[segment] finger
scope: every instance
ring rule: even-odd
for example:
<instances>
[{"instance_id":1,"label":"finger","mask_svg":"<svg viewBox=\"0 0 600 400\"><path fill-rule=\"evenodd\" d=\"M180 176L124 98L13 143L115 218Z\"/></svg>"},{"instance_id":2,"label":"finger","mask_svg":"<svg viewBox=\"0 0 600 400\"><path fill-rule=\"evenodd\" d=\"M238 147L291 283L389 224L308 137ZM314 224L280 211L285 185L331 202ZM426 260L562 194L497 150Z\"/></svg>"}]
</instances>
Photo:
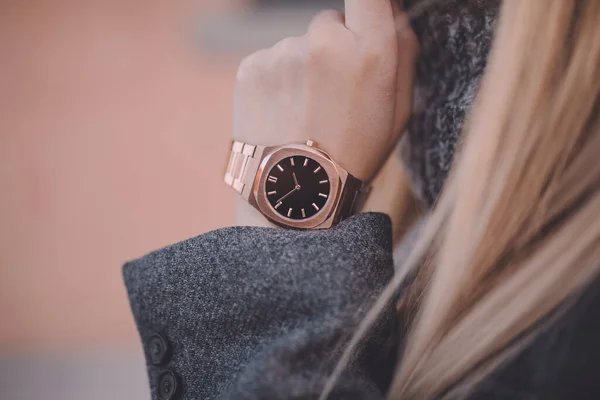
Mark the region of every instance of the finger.
<instances>
[{"instance_id":1,"label":"finger","mask_svg":"<svg viewBox=\"0 0 600 400\"><path fill-rule=\"evenodd\" d=\"M419 41L411 27L409 18L398 5L393 6L398 48L398 67L396 86L396 132L399 134L404 127L412 111L410 107L413 93L413 85L417 60L419 51Z\"/></svg>"},{"instance_id":2,"label":"finger","mask_svg":"<svg viewBox=\"0 0 600 400\"><path fill-rule=\"evenodd\" d=\"M394 21L391 2L397 0L345 0L345 23L347 28L358 35L367 35L376 36L387 33L388 29L393 29Z\"/></svg>"}]
</instances>

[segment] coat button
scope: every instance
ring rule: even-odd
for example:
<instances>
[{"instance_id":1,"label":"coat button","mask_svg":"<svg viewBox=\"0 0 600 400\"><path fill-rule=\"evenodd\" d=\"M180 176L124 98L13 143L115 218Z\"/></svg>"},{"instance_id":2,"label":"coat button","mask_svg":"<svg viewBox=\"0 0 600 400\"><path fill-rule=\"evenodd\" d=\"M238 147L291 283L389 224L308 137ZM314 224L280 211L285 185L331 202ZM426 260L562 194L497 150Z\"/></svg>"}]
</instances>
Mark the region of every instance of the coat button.
<instances>
[{"instance_id":1,"label":"coat button","mask_svg":"<svg viewBox=\"0 0 600 400\"><path fill-rule=\"evenodd\" d=\"M171 349L169 343L162 335L158 334L153 334L148 341L148 348L149 358L151 363L156 366L162 365L169 361L171 353Z\"/></svg>"},{"instance_id":2,"label":"coat button","mask_svg":"<svg viewBox=\"0 0 600 400\"><path fill-rule=\"evenodd\" d=\"M158 381L157 393L159 400L174 400L178 395L179 389L179 385L178 378L175 373L169 370L166 370L160 374Z\"/></svg>"}]
</instances>

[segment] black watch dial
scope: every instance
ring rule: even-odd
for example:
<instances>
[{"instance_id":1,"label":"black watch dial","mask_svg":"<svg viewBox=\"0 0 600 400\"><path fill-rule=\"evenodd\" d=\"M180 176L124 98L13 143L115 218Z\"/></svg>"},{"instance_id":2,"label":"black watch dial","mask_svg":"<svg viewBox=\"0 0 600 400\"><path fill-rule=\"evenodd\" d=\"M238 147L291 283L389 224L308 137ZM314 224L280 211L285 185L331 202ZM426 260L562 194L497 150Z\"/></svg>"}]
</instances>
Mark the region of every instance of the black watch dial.
<instances>
[{"instance_id":1,"label":"black watch dial","mask_svg":"<svg viewBox=\"0 0 600 400\"><path fill-rule=\"evenodd\" d=\"M296 220L300 220L312 217L324 208L329 198L331 185L328 175L322 166L316 160L303 156L294 156L283 159L270 170L266 180L266 196L272 207L282 216Z\"/></svg>"}]
</instances>

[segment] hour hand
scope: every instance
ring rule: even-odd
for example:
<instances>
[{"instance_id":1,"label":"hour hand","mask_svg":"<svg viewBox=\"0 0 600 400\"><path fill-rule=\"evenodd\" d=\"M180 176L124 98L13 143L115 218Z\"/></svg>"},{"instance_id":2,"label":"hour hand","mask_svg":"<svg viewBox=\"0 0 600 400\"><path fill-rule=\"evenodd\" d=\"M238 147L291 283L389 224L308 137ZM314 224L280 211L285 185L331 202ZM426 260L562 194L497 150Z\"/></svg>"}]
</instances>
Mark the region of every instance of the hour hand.
<instances>
[{"instance_id":1,"label":"hour hand","mask_svg":"<svg viewBox=\"0 0 600 400\"><path fill-rule=\"evenodd\" d=\"M293 173L293 177L295 185L296 185L296 189L299 189L300 187L300 185L299 184L295 173Z\"/></svg>"}]
</instances>

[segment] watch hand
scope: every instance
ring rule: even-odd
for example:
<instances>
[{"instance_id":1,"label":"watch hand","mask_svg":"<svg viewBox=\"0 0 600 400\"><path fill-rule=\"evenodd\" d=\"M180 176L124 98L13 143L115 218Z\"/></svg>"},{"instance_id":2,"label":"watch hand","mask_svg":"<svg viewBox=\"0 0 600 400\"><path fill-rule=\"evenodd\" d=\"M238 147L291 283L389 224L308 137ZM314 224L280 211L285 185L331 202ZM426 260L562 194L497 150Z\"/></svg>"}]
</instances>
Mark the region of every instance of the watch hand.
<instances>
[{"instance_id":1,"label":"watch hand","mask_svg":"<svg viewBox=\"0 0 600 400\"><path fill-rule=\"evenodd\" d=\"M296 186L293 190L288 193L278 200L277 201L276 203L284 202L282 201L284 200L292 194L297 191L297 187Z\"/></svg>"},{"instance_id":2,"label":"watch hand","mask_svg":"<svg viewBox=\"0 0 600 400\"><path fill-rule=\"evenodd\" d=\"M293 178L297 189L298 187L298 190L300 185L299 184L295 173L293 173Z\"/></svg>"}]
</instances>

